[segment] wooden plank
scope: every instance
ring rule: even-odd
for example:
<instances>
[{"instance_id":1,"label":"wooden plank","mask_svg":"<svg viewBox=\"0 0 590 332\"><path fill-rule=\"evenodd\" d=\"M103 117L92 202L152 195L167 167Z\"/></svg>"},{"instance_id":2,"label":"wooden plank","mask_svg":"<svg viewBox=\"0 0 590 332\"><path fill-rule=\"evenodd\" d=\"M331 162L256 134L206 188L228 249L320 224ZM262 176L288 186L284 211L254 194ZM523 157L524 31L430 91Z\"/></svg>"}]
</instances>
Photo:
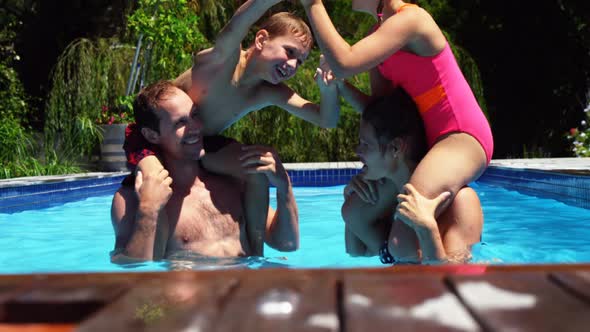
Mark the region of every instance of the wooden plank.
<instances>
[{"instance_id":1,"label":"wooden plank","mask_svg":"<svg viewBox=\"0 0 590 332\"><path fill-rule=\"evenodd\" d=\"M589 303L590 303L590 272L584 271L574 272L562 272L552 273L550 277L555 282L559 285L563 287L567 290L572 292L576 296Z\"/></svg>"},{"instance_id":2,"label":"wooden plank","mask_svg":"<svg viewBox=\"0 0 590 332\"><path fill-rule=\"evenodd\" d=\"M450 281L462 299L474 313L478 320L487 330L509 331L533 331L537 332L546 331L551 332L580 331L587 330L590 323L589 306L549 281L547 273L538 272L527 272L525 273L493 273L483 276L451 276Z\"/></svg>"},{"instance_id":3,"label":"wooden plank","mask_svg":"<svg viewBox=\"0 0 590 332\"><path fill-rule=\"evenodd\" d=\"M75 325L71 324L0 324L0 332L14 332L16 331L21 332L70 332L75 330Z\"/></svg>"},{"instance_id":4,"label":"wooden plank","mask_svg":"<svg viewBox=\"0 0 590 332\"><path fill-rule=\"evenodd\" d=\"M3 311L2 321L9 323L72 323L80 321L99 309L105 304L111 301L125 291L127 286L119 284L110 284L94 285L82 282L67 284L60 282L48 282L42 281L31 287L31 289L23 292L7 301L2 305Z\"/></svg>"},{"instance_id":5,"label":"wooden plank","mask_svg":"<svg viewBox=\"0 0 590 332\"><path fill-rule=\"evenodd\" d=\"M292 274L266 274L264 278L253 278L243 279L238 288L228 299L227 303L218 320L215 331L279 331L283 332L294 331L338 331L340 326L337 308L336 278L328 275L322 275L307 271L290 271Z\"/></svg>"},{"instance_id":6,"label":"wooden plank","mask_svg":"<svg viewBox=\"0 0 590 332\"><path fill-rule=\"evenodd\" d=\"M441 277L428 275L416 276L401 275L403 276L391 275L387 276L353 276L344 278L343 300L346 331L399 331L479 331L480 328L477 323L452 292L446 288Z\"/></svg>"},{"instance_id":7,"label":"wooden plank","mask_svg":"<svg viewBox=\"0 0 590 332\"><path fill-rule=\"evenodd\" d=\"M185 330L190 326L196 331L207 331L216 317L218 305L237 282L235 278L200 278L198 274L184 274L161 279L157 278L145 281L80 325L78 331L180 331Z\"/></svg>"}]
</instances>

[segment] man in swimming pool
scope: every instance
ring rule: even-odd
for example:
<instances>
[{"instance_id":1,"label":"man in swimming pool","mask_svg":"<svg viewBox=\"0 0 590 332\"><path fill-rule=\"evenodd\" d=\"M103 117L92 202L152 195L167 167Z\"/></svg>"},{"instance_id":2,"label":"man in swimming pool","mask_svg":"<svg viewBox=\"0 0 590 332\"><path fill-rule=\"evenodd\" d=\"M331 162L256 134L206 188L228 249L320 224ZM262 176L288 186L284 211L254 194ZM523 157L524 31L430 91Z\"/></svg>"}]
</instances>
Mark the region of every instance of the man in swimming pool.
<instances>
[{"instance_id":1,"label":"man in swimming pool","mask_svg":"<svg viewBox=\"0 0 590 332\"><path fill-rule=\"evenodd\" d=\"M217 257L246 256L253 254L249 244L251 240L246 231L246 216L243 203L243 183L231 177L217 175L206 171L199 162L205 153L204 144L227 144L227 142L208 142L204 140L198 107L187 94L168 81L160 81L145 88L137 97L134 104L136 122L145 138L159 150L164 168L154 169L145 173L138 171L134 187L124 185L115 193L112 204L111 217L116 237L115 249L112 254L113 262L124 262L130 259L153 260L164 258L178 251L190 251L201 255ZM271 148L259 146L246 147L240 159L250 174L264 174L277 189L277 212L269 208L264 240L269 246L282 251L296 251L299 242L298 213L289 178L276 154Z\"/></svg>"}]
</instances>

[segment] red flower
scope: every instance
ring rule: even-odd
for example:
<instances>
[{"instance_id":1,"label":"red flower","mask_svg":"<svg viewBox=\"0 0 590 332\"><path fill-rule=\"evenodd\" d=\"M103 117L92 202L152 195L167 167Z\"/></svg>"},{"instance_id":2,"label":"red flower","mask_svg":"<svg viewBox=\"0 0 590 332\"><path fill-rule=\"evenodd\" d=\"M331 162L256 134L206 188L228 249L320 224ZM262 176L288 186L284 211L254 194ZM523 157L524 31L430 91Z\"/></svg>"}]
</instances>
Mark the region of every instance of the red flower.
<instances>
[{"instance_id":1,"label":"red flower","mask_svg":"<svg viewBox=\"0 0 590 332\"><path fill-rule=\"evenodd\" d=\"M103 113L106 113L104 112L108 111L108 107L106 105L102 105L102 107L101 108Z\"/></svg>"},{"instance_id":2,"label":"red flower","mask_svg":"<svg viewBox=\"0 0 590 332\"><path fill-rule=\"evenodd\" d=\"M578 133L578 129L576 128L571 128L570 131L570 135L574 136L575 135Z\"/></svg>"}]
</instances>

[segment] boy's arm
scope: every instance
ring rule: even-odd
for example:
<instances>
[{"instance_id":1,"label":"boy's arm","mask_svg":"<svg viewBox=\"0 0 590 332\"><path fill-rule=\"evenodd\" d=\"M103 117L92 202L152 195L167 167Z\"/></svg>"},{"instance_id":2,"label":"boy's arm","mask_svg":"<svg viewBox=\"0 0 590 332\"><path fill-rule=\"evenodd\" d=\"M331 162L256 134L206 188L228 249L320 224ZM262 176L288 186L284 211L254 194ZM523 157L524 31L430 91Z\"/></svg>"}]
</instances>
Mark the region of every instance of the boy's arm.
<instances>
[{"instance_id":1,"label":"boy's arm","mask_svg":"<svg viewBox=\"0 0 590 332\"><path fill-rule=\"evenodd\" d=\"M111 211L111 219L114 229L116 238L115 249L111 259L115 262L123 262L131 260L150 260L162 258L166 245L167 236L157 237L157 230L163 231L162 226L168 223L163 209L172 194L170 186L171 180L168 176L168 172L163 170L157 174L144 177L139 171L136 179L135 192L129 188L122 188L114 195ZM163 242L156 244L156 240Z\"/></svg>"},{"instance_id":2,"label":"boy's arm","mask_svg":"<svg viewBox=\"0 0 590 332\"><path fill-rule=\"evenodd\" d=\"M269 88L271 96L269 99L275 102L274 104L286 110L292 114L307 121L323 128L335 128L338 123L340 111L340 104L338 94L338 81L334 76L321 57L319 66L314 77L319 88L320 92L321 101L320 105L315 104L301 97L287 86L283 84L276 85Z\"/></svg>"},{"instance_id":3,"label":"boy's arm","mask_svg":"<svg viewBox=\"0 0 590 332\"><path fill-rule=\"evenodd\" d=\"M270 183L276 187L277 210L275 211L269 207L268 220L267 218L265 240L268 245L277 250L284 251L293 251L298 249L299 245L299 233L298 210L295 198L292 189L290 179L279 158L275 150L269 147L261 146L244 146L245 153L240 157L247 172L252 174L257 173L262 173L266 175Z\"/></svg>"},{"instance_id":4,"label":"boy's arm","mask_svg":"<svg viewBox=\"0 0 590 332\"><path fill-rule=\"evenodd\" d=\"M315 125L325 128L336 128L339 119L340 107L337 90L335 87L320 91L321 99L321 103L318 105L300 96L284 84L279 84L271 88L274 94L272 103L284 109L288 112Z\"/></svg>"},{"instance_id":5,"label":"boy's arm","mask_svg":"<svg viewBox=\"0 0 590 332\"><path fill-rule=\"evenodd\" d=\"M212 51L217 59L224 59L234 54L236 49L239 48L242 41L247 34L251 26L270 8L283 0L249 0L240 6L228 23L221 30L217 37Z\"/></svg>"}]
</instances>

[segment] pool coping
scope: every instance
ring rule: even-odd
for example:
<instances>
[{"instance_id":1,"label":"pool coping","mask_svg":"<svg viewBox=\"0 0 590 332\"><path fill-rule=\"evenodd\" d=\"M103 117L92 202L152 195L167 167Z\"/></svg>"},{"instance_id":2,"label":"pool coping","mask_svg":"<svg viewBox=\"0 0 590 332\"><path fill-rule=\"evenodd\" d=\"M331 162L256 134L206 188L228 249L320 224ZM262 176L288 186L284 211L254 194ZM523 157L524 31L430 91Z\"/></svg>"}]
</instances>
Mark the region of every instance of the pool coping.
<instances>
[{"instance_id":1,"label":"pool coping","mask_svg":"<svg viewBox=\"0 0 590 332\"><path fill-rule=\"evenodd\" d=\"M494 160L477 182L505 187L529 195L555 199L570 205L590 209L590 158L555 158L551 159L516 159ZM130 172L98 172L69 175L31 177L0 180L0 213L11 213L52 206L113 192L119 187L122 180ZM351 177L358 173L363 165L359 162L350 161L346 162L310 163L295 163L285 164L294 187L312 186L317 187L347 184Z\"/></svg>"},{"instance_id":2,"label":"pool coping","mask_svg":"<svg viewBox=\"0 0 590 332\"><path fill-rule=\"evenodd\" d=\"M495 159L491 161L490 166L512 169L552 172L585 176L590 176L590 158L538 158L536 159ZM118 177L129 174L129 172L92 172L86 173L45 176L24 177L0 180L0 188L22 186L63 181L71 181L114 177ZM326 162L304 163L283 163L285 169L289 171L312 170L337 169L361 169L362 163L358 161L344 161L342 162Z\"/></svg>"}]
</instances>

